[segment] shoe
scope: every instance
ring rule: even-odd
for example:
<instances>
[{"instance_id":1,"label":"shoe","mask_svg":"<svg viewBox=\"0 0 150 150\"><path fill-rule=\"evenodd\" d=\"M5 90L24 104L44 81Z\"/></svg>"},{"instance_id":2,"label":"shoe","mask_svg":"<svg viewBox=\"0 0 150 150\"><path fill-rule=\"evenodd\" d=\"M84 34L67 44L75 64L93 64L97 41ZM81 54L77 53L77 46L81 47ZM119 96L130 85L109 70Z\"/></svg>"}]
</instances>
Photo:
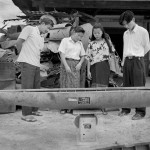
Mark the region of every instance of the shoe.
<instances>
[{"instance_id":1,"label":"shoe","mask_svg":"<svg viewBox=\"0 0 150 150\"><path fill-rule=\"evenodd\" d=\"M145 115L139 114L141 113L136 113L132 118L132 120L139 120L145 117L143 116Z\"/></svg>"},{"instance_id":2,"label":"shoe","mask_svg":"<svg viewBox=\"0 0 150 150\"><path fill-rule=\"evenodd\" d=\"M105 111L101 113L104 115L106 115L109 114Z\"/></svg>"},{"instance_id":3,"label":"shoe","mask_svg":"<svg viewBox=\"0 0 150 150\"><path fill-rule=\"evenodd\" d=\"M107 115L108 114L105 109L102 109L102 113L103 115Z\"/></svg>"},{"instance_id":4,"label":"shoe","mask_svg":"<svg viewBox=\"0 0 150 150\"><path fill-rule=\"evenodd\" d=\"M73 110L69 109L67 110L66 111L66 112L72 114L73 112Z\"/></svg>"},{"instance_id":5,"label":"shoe","mask_svg":"<svg viewBox=\"0 0 150 150\"><path fill-rule=\"evenodd\" d=\"M37 112L32 112L32 115L39 116L43 116L40 112L36 111Z\"/></svg>"},{"instance_id":6,"label":"shoe","mask_svg":"<svg viewBox=\"0 0 150 150\"><path fill-rule=\"evenodd\" d=\"M119 116L122 117L120 116L125 116L129 114L128 112L122 111L120 112L119 112L118 116Z\"/></svg>"},{"instance_id":7,"label":"shoe","mask_svg":"<svg viewBox=\"0 0 150 150\"><path fill-rule=\"evenodd\" d=\"M34 122L38 120L33 117L34 116L29 115L27 116L22 116L21 119L27 122Z\"/></svg>"},{"instance_id":8,"label":"shoe","mask_svg":"<svg viewBox=\"0 0 150 150\"><path fill-rule=\"evenodd\" d=\"M67 109L63 109L61 110L60 111L61 114L66 114L67 113Z\"/></svg>"}]
</instances>

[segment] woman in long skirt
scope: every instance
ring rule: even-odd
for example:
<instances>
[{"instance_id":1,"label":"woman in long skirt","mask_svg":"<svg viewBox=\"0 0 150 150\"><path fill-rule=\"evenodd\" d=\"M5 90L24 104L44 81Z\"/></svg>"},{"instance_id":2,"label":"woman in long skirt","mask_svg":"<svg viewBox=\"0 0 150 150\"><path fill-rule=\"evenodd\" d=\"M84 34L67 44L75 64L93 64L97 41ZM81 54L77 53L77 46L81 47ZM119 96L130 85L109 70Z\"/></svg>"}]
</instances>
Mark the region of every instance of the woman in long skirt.
<instances>
[{"instance_id":1,"label":"woman in long skirt","mask_svg":"<svg viewBox=\"0 0 150 150\"><path fill-rule=\"evenodd\" d=\"M82 44L81 40L85 32L83 28L81 27L77 27L73 29L71 33L71 36L63 39L60 44L58 51L60 52L61 60L61 64L60 81L60 87L63 88L80 88L80 71L83 61L84 61L85 51Z\"/></svg>"},{"instance_id":2,"label":"woman in long skirt","mask_svg":"<svg viewBox=\"0 0 150 150\"><path fill-rule=\"evenodd\" d=\"M109 83L110 68L108 60L111 52L115 51L115 50L109 37L108 34L106 34L103 28L100 23L96 23L93 27L92 34L91 42L89 44L86 53L86 59L88 60L87 73L88 78L92 80L92 87L108 87ZM101 110L106 114L104 109Z\"/></svg>"}]
</instances>

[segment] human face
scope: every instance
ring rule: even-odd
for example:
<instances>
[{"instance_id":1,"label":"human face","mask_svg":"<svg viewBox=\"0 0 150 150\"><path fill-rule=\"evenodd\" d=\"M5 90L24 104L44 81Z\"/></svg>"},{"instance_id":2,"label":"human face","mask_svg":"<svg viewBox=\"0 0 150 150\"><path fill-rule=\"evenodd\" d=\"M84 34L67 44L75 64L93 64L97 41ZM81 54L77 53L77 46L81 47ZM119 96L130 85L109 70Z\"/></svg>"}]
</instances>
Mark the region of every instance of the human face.
<instances>
[{"instance_id":1,"label":"human face","mask_svg":"<svg viewBox=\"0 0 150 150\"><path fill-rule=\"evenodd\" d=\"M77 32L79 33L73 33L73 37L72 35L74 41L77 42L77 41L81 41L82 37L83 39L84 34L81 32Z\"/></svg>"},{"instance_id":2,"label":"human face","mask_svg":"<svg viewBox=\"0 0 150 150\"><path fill-rule=\"evenodd\" d=\"M47 24L47 25L44 23L42 23L41 28L41 33L45 34L49 32L48 31L52 28L52 25L51 24Z\"/></svg>"},{"instance_id":3,"label":"human face","mask_svg":"<svg viewBox=\"0 0 150 150\"><path fill-rule=\"evenodd\" d=\"M127 21L124 20L123 22L123 26L127 29L131 30L129 31L133 30L134 26L135 28L135 23L133 18L128 24Z\"/></svg>"},{"instance_id":4,"label":"human face","mask_svg":"<svg viewBox=\"0 0 150 150\"><path fill-rule=\"evenodd\" d=\"M96 28L93 30L93 34L97 41L98 40L102 38L103 31L102 33L102 30L100 28Z\"/></svg>"}]
</instances>

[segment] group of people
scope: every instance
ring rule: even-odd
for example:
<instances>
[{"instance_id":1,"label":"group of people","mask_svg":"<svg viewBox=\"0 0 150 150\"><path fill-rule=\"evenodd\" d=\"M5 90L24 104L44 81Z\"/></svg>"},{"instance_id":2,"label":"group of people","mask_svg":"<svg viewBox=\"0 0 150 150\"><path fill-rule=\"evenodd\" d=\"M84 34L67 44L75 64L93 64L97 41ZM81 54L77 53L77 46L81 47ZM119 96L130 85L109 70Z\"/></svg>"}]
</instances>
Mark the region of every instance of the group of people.
<instances>
[{"instance_id":1,"label":"group of people","mask_svg":"<svg viewBox=\"0 0 150 150\"><path fill-rule=\"evenodd\" d=\"M81 41L82 37L83 37L85 32L83 28L79 26L71 29L70 36L62 39L58 50L60 54L61 60L60 83L60 88L80 88L80 69L85 58L87 61L87 78L92 81L91 87L108 87L109 83L110 69L109 60L110 54L115 52L115 49L108 34L106 33L104 29L100 23L94 23L92 31L92 36L89 42L87 49L85 50ZM123 85L126 87L145 86L145 74L144 55L150 50L149 35L147 30L140 26L135 23L135 19L134 15L132 11L127 10L121 14L119 21L120 25L122 25L127 29L124 33L123 38L124 45L123 48L123 58L122 62L123 72ZM18 38L16 46L20 53L18 58L18 62L20 62L22 71L22 89L33 89L40 88L40 52L44 45L44 39L40 36L52 28L53 24L52 20L48 18L41 18L38 26L34 27L30 26L25 27ZM22 119L26 121L37 121L32 115L42 115L38 112L38 108L30 107L22 106ZM140 119L144 117L146 113L146 108L136 108L136 112L132 119L136 120ZM129 114L131 110L128 108L122 108L118 115L123 116ZM106 114L104 107L101 111Z\"/></svg>"}]
</instances>

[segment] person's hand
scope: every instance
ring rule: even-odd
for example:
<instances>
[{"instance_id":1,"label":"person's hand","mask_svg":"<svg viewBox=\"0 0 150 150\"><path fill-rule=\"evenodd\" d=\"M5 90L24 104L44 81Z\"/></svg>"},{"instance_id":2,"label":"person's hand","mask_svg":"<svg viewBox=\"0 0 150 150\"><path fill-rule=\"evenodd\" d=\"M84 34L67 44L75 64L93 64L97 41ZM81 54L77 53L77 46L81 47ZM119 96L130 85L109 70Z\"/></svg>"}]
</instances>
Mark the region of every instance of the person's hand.
<instances>
[{"instance_id":1,"label":"person's hand","mask_svg":"<svg viewBox=\"0 0 150 150\"><path fill-rule=\"evenodd\" d=\"M121 65L121 71L123 74L123 66L124 64L122 60Z\"/></svg>"},{"instance_id":2,"label":"person's hand","mask_svg":"<svg viewBox=\"0 0 150 150\"><path fill-rule=\"evenodd\" d=\"M90 70L89 72L88 70L87 77L90 81L92 78Z\"/></svg>"},{"instance_id":3,"label":"person's hand","mask_svg":"<svg viewBox=\"0 0 150 150\"><path fill-rule=\"evenodd\" d=\"M115 50L113 53L113 50L110 54L110 56L115 56Z\"/></svg>"},{"instance_id":4,"label":"person's hand","mask_svg":"<svg viewBox=\"0 0 150 150\"><path fill-rule=\"evenodd\" d=\"M81 64L79 62L76 67L76 69L78 72L81 68Z\"/></svg>"},{"instance_id":5,"label":"person's hand","mask_svg":"<svg viewBox=\"0 0 150 150\"><path fill-rule=\"evenodd\" d=\"M121 71L123 74L123 66L121 66Z\"/></svg>"},{"instance_id":6,"label":"person's hand","mask_svg":"<svg viewBox=\"0 0 150 150\"><path fill-rule=\"evenodd\" d=\"M69 66L66 66L65 68L67 73L71 73L71 70Z\"/></svg>"},{"instance_id":7,"label":"person's hand","mask_svg":"<svg viewBox=\"0 0 150 150\"><path fill-rule=\"evenodd\" d=\"M123 68L124 63L122 60L121 65Z\"/></svg>"}]
</instances>

